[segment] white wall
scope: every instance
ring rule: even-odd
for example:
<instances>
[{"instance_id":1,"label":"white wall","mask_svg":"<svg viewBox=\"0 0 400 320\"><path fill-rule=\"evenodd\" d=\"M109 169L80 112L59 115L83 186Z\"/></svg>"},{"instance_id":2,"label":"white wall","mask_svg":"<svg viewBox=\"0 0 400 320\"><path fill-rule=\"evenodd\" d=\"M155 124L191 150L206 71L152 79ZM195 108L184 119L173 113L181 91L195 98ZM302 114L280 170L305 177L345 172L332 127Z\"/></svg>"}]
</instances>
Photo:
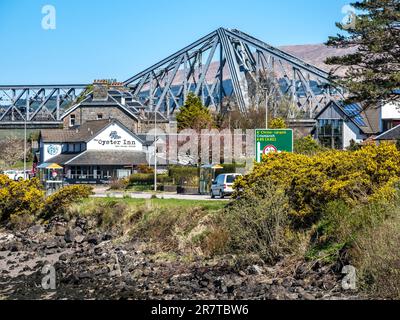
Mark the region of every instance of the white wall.
<instances>
[{"instance_id":1,"label":"white wall","mask_svg":"<svg viewBox=\"0 0 400 320\"><path fill-rule=\"evenodd\" d=\"M389 103L382 106L381 114L381 118L384 119L400 119L400 106L398 103L397 105L393 103Z\"/></svg>"},{"instance_id":2,"label":"white wall","mask_svg":"<svg viewBox=\"0 0 400 320\"><path fill-rule=\"evenodd\" d=\"M349 121L343 123L343 147L346 148L350 145L350 141L353 140L358 143L360 143L366 138L361 134L360 133L358 127L353 123Z\"/></svg>"},{"instance_id":3,"label":"white wall","mask_svg":"<svg viewBox=\"0 0 400 320\"><path fill-rule=\"evenodd\" d=\"M99 150L97 151L106 150L129 151L142 151L143 147L142 143L132 134L128 132L115 123L107 128L103 131L97 136L87 143L87 150Z\"/></svg>"},{"instance_id":4,"label":"white wall","mask_svg":"<svg viewBox=\"0 0 400 320\"><path fill-rule=\"evenodd\" d=\"M60 155L62 150L62 145L60 144L54 144L44 143L43 146L42 151L43 149L43 162L47 162L56 156Z\"/></svg>"}]
</instances>

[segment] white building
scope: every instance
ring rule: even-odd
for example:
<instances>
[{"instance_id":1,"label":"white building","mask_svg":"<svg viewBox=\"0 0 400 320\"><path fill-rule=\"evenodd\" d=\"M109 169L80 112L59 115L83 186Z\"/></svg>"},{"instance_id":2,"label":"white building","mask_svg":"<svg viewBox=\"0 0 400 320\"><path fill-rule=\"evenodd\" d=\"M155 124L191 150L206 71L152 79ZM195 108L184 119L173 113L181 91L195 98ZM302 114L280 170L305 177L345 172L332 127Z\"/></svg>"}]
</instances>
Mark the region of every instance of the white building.
<instances>
[{"instance_id":1,"label":"white building","mask_svg":"<svg viewBox=\"0 0 400 320\"><path fill-rule=\"evenodd\" d=\"M47 163L55 163L63 167L65 180L70 183L106 183L111 180L124 178L132 174L139 165L154 165L154 136L139 135L132 132L116 119L88 121L81 126L71 129L63 129L55 130L53 129L41 130L39 140L40 160L40 164ZM161 170L167 164L158 157L158 166ZM165 141L159 141L156 145L162 145Z\"/></svg>"}]
</instances>

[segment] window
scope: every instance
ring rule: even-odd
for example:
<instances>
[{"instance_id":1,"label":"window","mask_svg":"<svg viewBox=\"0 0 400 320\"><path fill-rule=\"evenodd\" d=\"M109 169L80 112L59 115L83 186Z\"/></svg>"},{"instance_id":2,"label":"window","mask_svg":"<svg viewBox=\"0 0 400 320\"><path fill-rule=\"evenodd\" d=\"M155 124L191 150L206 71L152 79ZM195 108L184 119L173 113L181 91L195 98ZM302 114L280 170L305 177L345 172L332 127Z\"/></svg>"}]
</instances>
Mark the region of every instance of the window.
<instances>
[{"instance_id":1,"label":"window","mask_svg":"<svg viewBox=\"0 0 400 320\"><path fill-rule=\"evenodd\" d=\"M383 132L384 132L393 128L399 125L400 124L400 120L388 119L384 119L386 120L382 120L382 126Z\"/></svg>"},{"instance_id":2,"label":"window","mask_svg":"<svg viewBox=\"0 0 400 320\"><path fill-rule=\"evenodd\" d=\"M76 116L72 114L71 116L70 114L69 125L70 127L75 126L76 122Z\"/></svg>"},{"instance_id":3,"label":"window","mask_svg":"<svg viewBox=\"0 0 400 320\"><path fill-rule=\"evenodd\" d=\"M322 119L318 121L318 139L322 146L335 149L343 149L343 120L335 119Z\"/></svg>"},{"instance_id":4,"label":"window","mask_svg":"<svg viewBox=\"0 0 400 320\"><path fill-rule=\"evenodd\" d=\"M226 183L234 183L234 181L240 176L234 175L228 175L226 179Z\"/></svg>"},{"instance_id":5,"label":"window","mask_svg":"<svg viewBox=\"0 0 400 320\"><path fill-rule=\"evenodd\" d=\"M103 119L103 115L101 114L97 114L97 120L102 120Z\"/></svg>"}]
</instances>

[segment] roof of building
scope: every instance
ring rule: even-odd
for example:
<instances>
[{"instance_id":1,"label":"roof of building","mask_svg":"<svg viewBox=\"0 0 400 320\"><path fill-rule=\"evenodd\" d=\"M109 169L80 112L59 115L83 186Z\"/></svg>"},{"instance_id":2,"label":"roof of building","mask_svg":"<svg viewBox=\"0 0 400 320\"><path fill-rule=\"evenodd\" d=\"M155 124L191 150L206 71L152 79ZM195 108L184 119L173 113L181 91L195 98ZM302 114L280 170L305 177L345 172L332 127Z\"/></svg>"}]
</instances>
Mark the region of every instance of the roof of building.
<instances>
[{"instance_id":1,"label":"roof of building","mask_svg":"<svg viewBox=\"0 0 400 320\"><path fill-rule=\"evenodd\" d=\"M138 151L100 151L88 150L63 163L69 165L96 165L123 166L127 166L143 164L147 164L146 152Z\"/></svg>"},{"instance_id":2,"label":"roof of building","mask_svg":"<svg viewBox=\"0 0 400 320\"><path fill-rule=\"evenodd\" d=\"M334 101L332 100L321 110L315 118L318 119L323 112L329 107L333 104L339 109L344 116L351 121L365 134L376 134L380 132L380 108L365 108L359 103L345 104L342 102Z\"/></svg>"},{"instance_id":3,"label":"roof of building","mask_svg":"<svg viewBox=\"0 0 400 320\"><path fill-rule=\"evenodd\" d=\"M74 158L78 156L79 154L80 153L75 153L73 154L61 154L50 159L49 161L62 165Z\"/></svg>"},{"instance_id":4,"label":"roof of building","mask_svg":"<svg viewBox=\"0 0 400 320\"><path fill-rule=\"evenodd\" d=\"M113 90L107 92L106 98L101 100L97 100L93 98L93 93L88 94L82 101L76 104L69 109L62 115L62 120L79 107L82 106L91 107L89 106L112 107L110 106L116 107L122 110L127 114L133 118L139 121L138 116L139 112L136 106L141 105L139 102L133 103L133 101L129 101L129 106L127 103L125 104L122 103L122 97L130 97L125 93L120 93L117 95L118 91Z\"/></svg>"},{"instance_id":5,"label":"roof of building","mask_svg":"<svg viewBox=\"0 0 400 320\"><path fill-rule=\"evenodd\" d=\"M44 143L53 143L57 142L61 143L68 142L88 142L92 137L96 135L102 130L109 124L116 122L122 126L122 125L118 120L114 119L105 119L103 120L97 120L87 121L81 126L69 129L45 129L41 130L40 137Z\"/></svg>"},{"instance_id":6,"label":"roof of building","mask_svg":"<svg viewBox=\"0 0 400 320\"><path fill-rule=\"evenodd\" d=\"M400 138L400 125L397 126L383 133L375 138L375 140L396 140Z\"/></svg>"}]
</instances>

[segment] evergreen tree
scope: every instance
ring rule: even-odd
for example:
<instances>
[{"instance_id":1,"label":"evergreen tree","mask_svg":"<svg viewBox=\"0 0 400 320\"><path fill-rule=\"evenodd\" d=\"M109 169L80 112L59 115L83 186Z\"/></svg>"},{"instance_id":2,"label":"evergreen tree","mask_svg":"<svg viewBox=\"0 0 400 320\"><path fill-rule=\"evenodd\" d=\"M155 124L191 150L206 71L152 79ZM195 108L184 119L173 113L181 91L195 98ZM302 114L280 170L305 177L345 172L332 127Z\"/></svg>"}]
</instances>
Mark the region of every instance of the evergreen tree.
<instances>
[{"instance_id":1,"label":"evergreen tree","mask_svg":"<svg viewBox=\"0 0 400 320\"><path fill-rule=\"evenodd\" d=\"M199 132L203 129L207 129L211 128L215 126L214 120L209 110L202 103L201 99L193 93L189 93L185 102L184 106L181 107L178 113L176 118L178 123L178 130L189 129L193 129Z\"/></svg>"},{"instance_id":2,"label":"evergreen tree","mask_svg":"<svg viewBox=\"0 0 400 320\"><path fill-rule=\"evenodd\" d=\"M382 100L391 101L400 100L400 95L393 94L400 89L400 0L362 0L351 4L357 12L353 16L351 23L344 25L340 23L335 24L343 33L329 39L326 45L338 48L354 48L355 50L350 53L340 57L332 57L327 59L326 64L335 65L348 68L343 78L334 77L335 69L331 74L332 79L349 90L348 102L365 102L367 106L378 105Z\"/></svg>"}]
</instances>

